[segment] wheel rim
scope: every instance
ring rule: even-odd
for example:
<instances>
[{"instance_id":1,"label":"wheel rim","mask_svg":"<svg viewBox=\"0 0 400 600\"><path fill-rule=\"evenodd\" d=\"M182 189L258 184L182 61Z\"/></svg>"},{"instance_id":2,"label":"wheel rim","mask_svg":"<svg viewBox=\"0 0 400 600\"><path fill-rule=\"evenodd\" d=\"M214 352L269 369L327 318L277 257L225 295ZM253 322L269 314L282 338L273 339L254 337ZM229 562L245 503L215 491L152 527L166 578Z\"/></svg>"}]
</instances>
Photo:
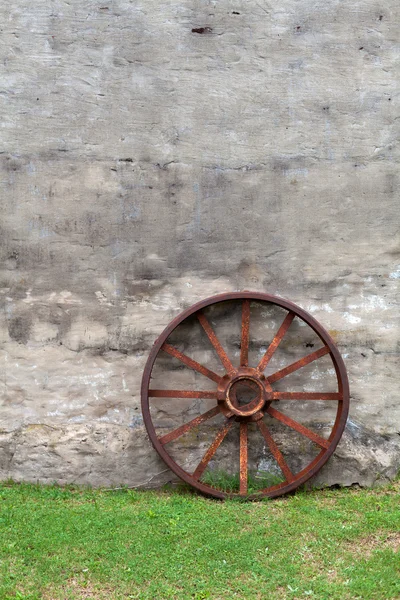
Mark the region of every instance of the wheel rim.
<instances>
[{"instance_id":1,"label":"wheel rim","mask_svg":"<svg viewBox=\"0 0 400 600\"><path fill-rule=\"evenodd\" d=\"M345 366L337 348L326 330L308 313L293 303L272 295L254 292L233 292L207 298L185 310L168 325L153 345L144 370L141 389L143 417L148 434L155 449L170 469L183 480L205 494L219 498L238 496L254 499L264 496L275 497L292 491L316 474L334 452L345 427L349 405L349 387ZM234 428L239 428L239 464L238 491L227 492L201 480L219 448ZM256 364L249 365L251 302L266 304L286 310L286 314L268 346ZM217 336L204 311L209 307L228 302L241 302L240 333L240 364L236 366ZM214 350L225 373L218 374L169 343L170 335L193 316L197 319L210 347ZM322 343L322 347L266 376L264 372L276 355L295 318L308 326ZM157 433L151 413L151 403L156 403L160 399L181 399L183 412L187 399L214 400L215 405L199 415L167 432ZM315 363L324 356L328 356L333 364L337 390L315 392L292 390L276 391L275 386L280 381L310 364ZM283 480L252 493L249 484L249 428L255 429L261 437L262 442L282 474ZM172 444L190 432L209 426L217 415L225 418L199 462L192 472L185 470L170 450ZM210 384L207 390L173 389L173 383L166 382L166 388L149 387L154 366L161 354L203 376ZM323 437L276 407L276 402L310 403L315 404L322 403L336 406L336 414L328 436ZM319 448L319 453L295 473L289 464L287 455L280 448L265 417ZM239 385L251 391L253 397L247 402L241 404L236 395Z\"/></svg>"}]
</instances>

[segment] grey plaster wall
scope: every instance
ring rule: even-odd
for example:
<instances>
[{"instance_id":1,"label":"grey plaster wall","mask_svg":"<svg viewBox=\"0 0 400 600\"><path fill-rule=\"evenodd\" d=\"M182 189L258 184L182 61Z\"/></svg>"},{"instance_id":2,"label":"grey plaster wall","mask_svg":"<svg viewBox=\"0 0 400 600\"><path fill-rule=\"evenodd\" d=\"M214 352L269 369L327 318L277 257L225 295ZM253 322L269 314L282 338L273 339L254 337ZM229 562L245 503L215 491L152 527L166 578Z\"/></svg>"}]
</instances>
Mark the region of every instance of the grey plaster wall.
<instances>
[{"instance_id":1,"label":"grey plaster wall","mask_svg":"<svg viewBox=\"0 0 400 600\"><path fill-rule=\"evenodd\" d=\"M1 249L0 478L100 485L159 483L171 477L146 440L139 404L139 382L150 346L169 321L185 307L203 297L230 290L255 289L287 297L312 313L330 331L345 358L353 397L348 426L335 456L316 479L319 484L369 484L395 476L400 467L400 402L398 388L399 199L400 7L398 0L283 0L279 2L231 0L86 0L16 0L0 6L0 103Z\"/></svg>"}]
</instances>

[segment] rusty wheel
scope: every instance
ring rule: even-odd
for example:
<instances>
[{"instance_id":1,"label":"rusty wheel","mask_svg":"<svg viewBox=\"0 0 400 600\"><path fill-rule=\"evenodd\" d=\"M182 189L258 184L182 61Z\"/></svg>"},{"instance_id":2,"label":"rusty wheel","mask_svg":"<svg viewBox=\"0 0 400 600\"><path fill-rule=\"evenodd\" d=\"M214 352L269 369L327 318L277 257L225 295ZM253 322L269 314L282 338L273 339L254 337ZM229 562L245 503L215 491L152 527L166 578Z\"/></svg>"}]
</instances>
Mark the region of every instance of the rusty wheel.
<instances>
[{"instance_id":1,"label":"rusty wheel","mask_svg":"<svg viewBox=\"0 0 400 600\"><path fill-rule=\"evenodd\" d=\"M321 325L308 313L291 302L271 295L254 292L221 294L201 301L184 311L169 324L154 344L146 364L142 381L142 409L145 425L154 448L172 471L182 479L205 494L217 497L242 496L253 499L262 496L275 497L293 490L318 472L335 450L345 426L349 404L349 387L344 363L332 339Z\"/></svg>"}]
</instances>

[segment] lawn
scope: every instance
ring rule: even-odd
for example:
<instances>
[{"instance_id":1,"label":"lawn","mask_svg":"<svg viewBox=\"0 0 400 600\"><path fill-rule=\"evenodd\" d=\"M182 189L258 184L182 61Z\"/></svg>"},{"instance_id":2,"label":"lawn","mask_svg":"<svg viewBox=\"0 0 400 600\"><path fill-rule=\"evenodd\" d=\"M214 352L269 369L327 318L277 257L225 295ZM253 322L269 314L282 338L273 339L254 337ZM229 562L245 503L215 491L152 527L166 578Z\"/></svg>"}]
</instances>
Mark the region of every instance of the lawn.
<instances>
[{"instance_id":1,"label":"lawn","mask_svg":"<svg viewBox=\"0 0 400 600\"><path fill-rule=\"evenodd\" d=\"M231 500L223 502L203 498L183 488L158 491L117 490L113 491L12 484L0 484L0 599L127 599L279 599L400 599L400 485L399 481L374 490L346 489L301 492L285 498L248 503Z\"/></svg>"}]
</instances>

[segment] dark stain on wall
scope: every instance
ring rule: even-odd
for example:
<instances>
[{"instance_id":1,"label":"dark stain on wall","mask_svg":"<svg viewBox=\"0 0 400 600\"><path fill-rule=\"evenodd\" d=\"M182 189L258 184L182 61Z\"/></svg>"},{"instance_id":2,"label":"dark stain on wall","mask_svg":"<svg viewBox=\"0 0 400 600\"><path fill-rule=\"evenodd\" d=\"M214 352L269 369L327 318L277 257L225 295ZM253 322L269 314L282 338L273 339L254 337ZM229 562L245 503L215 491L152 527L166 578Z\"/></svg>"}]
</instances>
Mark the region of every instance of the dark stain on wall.
<instances>
[{"instance_id":1,"label":"dark stain on wall","mask_svg":"<svg viewBox=\"0 0 400 600\"><path fill-rule=\"evenodd\" d=\"M12 339L20 343L26 344L29 338L31 330L32 324L31 317L28 313L24 315L20 315L13 318L9 321L8 328L9 334Z\"/></svg>"}]
</instances>

